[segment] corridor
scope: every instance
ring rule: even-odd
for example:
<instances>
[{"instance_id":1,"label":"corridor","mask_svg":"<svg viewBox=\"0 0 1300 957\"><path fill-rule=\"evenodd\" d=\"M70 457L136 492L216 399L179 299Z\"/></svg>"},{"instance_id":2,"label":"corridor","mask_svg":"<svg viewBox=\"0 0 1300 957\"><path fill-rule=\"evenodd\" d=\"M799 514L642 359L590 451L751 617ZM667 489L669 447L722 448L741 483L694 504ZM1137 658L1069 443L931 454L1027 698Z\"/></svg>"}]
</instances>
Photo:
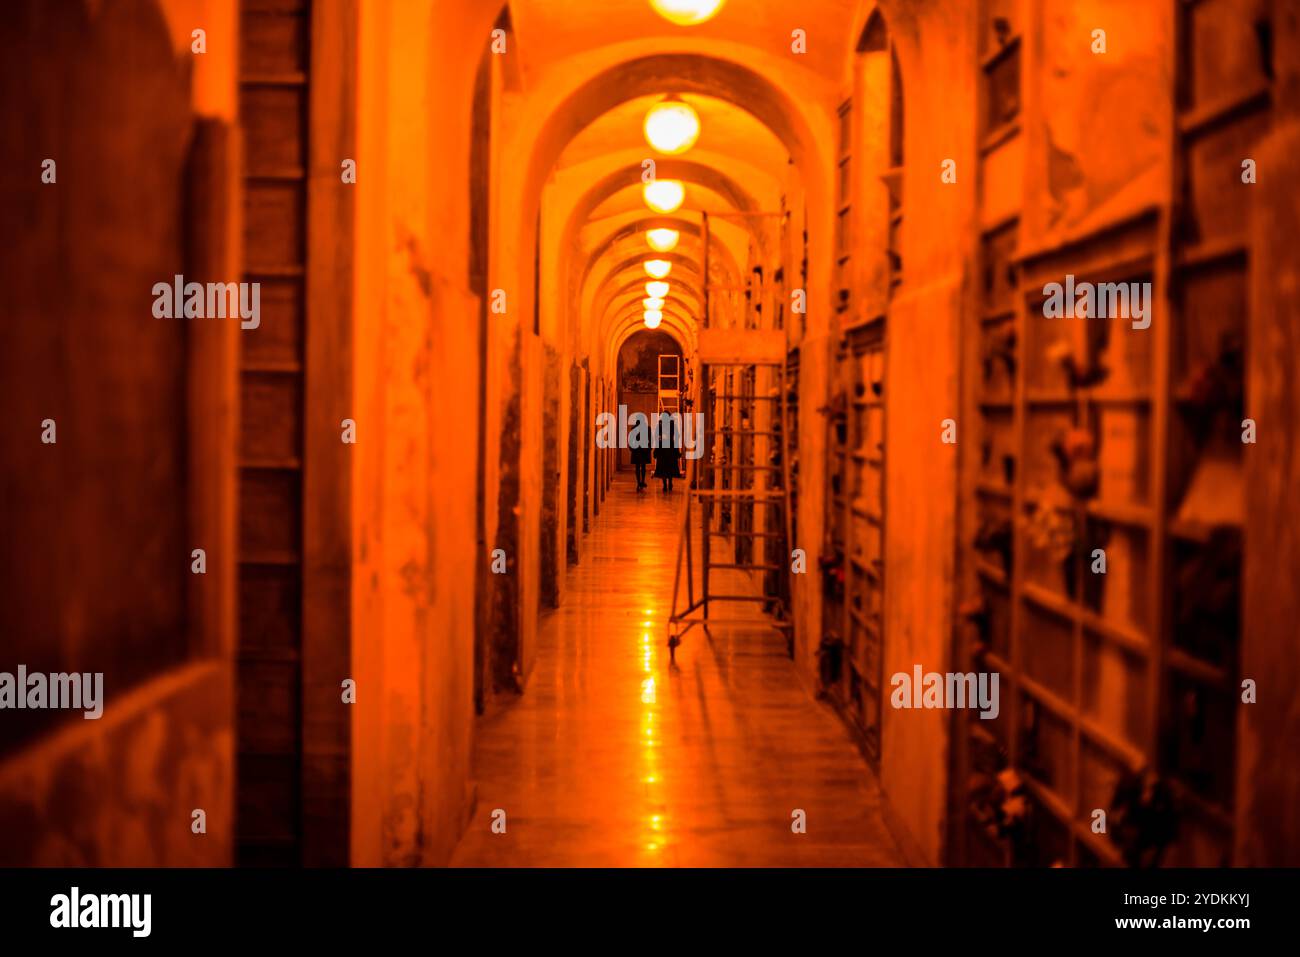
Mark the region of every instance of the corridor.
<instances>
[{"instance_id":1,"label":"corridor","mask_svg":"<svg viewBox=\"0 0 1300 957\"><path fill-rule=\"evenodd\" d=\"M455 866L731 866L898 866L902 862L882 819L878 787L843 726L799 681L781 635L756 616L756 625L714 628L711 641L698 628L687 635L671 667L665 641L667 598L672 592L682 492L664 496L656 484L638 495L629 473L619 474L592 529L587 562L573 573L562 607L542 619L535 668L526 694L480 724L476 746L477 803L472 821L451 862ZM505 810L506 832L492 831L492 814ZM806 833L792 832L795 809L805 813ZM725 589L743 588L735 571Z\"/></svg>"},{"instance_id":2,"label":"corridor","mask_svg":"<svg viewBox=\"0 0 1300 957\"><path fill-rule=\"evenodd\" d=\"M0 865L281 868L694 867L1148 868L1300 865L1300 521L1300 402L1300 4L1289 0L8 0L0 13L0 217L9 245L0 265L7 315L0 339Z\"/></svg>"}]
</instances>

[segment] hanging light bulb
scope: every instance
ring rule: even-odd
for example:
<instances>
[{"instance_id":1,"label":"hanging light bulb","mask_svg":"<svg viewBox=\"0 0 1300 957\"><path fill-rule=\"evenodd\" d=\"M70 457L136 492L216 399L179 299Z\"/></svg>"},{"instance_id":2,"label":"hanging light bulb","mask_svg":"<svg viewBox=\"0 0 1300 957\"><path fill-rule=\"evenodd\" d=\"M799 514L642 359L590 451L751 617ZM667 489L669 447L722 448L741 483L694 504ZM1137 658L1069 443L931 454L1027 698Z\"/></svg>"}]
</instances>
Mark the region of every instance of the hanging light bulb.
<instances>
[{"instance_id":1,"label":"hanging light bulb","mask_svg":"<svg viewBox=\"0 0 1300 957\"><path fill-rule=\"evenodd\" d=\"M653 279L663 279L668 276L672 267L672 263L666 260L654 259L646 261L643 265L646 273Z\"/></svg>"},{"instance_id":2,"label":"hanging light bulb","mask_svg":"<svg viewBox=\"0 0 1300 957\"><path fill-rule=\"evenodd\" d=\"M670 96L652 106L643 120L643 133L648 144L657 151L670 155L680 154L690 149L699 138L701 127L699 116L689 104L677 97Z\"/></svg>"},{"instance_id":3,"label":"hanging light bulb","mask_svg":"<svg viewBox=\"0 0 1300 957\"><path fill-rule=\"evenodd\" d=\"M654 180L645 184L643 188L643 197L646 204L652 211L663 213L671 213L678 209L683 203L685 196L684 184L676 180Z\"/></svg>"},{"instance_id":4,"label":"hanging light bulb","mask_svg":"<svg viewBox=\"0 0 1300 957\"><path fill-rule=\"evenodd\" d=\"M658 327L662 320L662 315L661 311L655 310L646 310L643 314L643 322L647 328L652 329Z\"/></svg>"},{"instance_id":5,"label":"hanging light bulb","mask_svg":"<svg viewBox=\"0 0 1300 957\"><path fill-rule=\"evenodd\" d=\"M655 228L647 231L646 236L647 242L651 249L657 252L669 252L675 248L679 240L679 230L668 228Z\"/></svg>"},{"instance_id":6,"label":"hanging light bulb","mask_svg":"<svg viewBox=\"0 0 1300 957\"><path fill-rule=\"evenodd\" d=\"M648 297L655 298L666 299L670 288L668 283L663 281L652 281L646 283L645 290Z\"/></svg>"},{"instance_id":7,"label":"hanging light bulb","mask_svg":"<svg viewBox=\"0 0 1300 957\"><path fill-rule=\"evenodd\" d=\"M724 4L725 0L650 0L651 7L660 15L669 21L680 26L690 26L705 22L716 14Z\"/></svg>"},{"instance_id":8,"label":"hanging light bulb","mask_svg":"<svg viewBox=\"0 0 1300 957\"><path fill-rule=\"evenodd\" d=\"M656 297L650 297L643 299L643 307L648 310L661 310L665 303L665 299Z\"/></svg>"}]
</instances>

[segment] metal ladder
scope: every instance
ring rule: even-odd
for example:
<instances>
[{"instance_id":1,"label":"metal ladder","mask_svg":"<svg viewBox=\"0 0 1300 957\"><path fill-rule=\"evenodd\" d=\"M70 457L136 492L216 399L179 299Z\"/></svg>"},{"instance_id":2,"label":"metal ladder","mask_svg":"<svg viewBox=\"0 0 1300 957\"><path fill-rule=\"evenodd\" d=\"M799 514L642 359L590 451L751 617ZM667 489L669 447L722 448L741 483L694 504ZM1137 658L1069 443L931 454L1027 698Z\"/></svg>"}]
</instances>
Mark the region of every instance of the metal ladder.
<instances>
[{"instance_id":1,"label":"metal ladder","mask_svg":"<svg viewBox=\"0 0 1300 957\"><path fill-rule=\"evenodd\" d=\"M787 212L741 211L702 214L703 306L687 408L701 410L704 420L697 457L689 458L670 618L668 623L670 658L692 627L726 624L769 625L785 633L788 654L793 654L793 623L788 604L792 533L790 428L786 376L788 336L779 322L763 329L761 306L741 324L712 325L714 289L745 294L747 303L753 289L716 283L710 270L711 219L776 219L782 248L789 222ZM757 595L714 591L716 571L764 573ZM718 618L713 607L722 603L760 603L771 616ZM696 596L692 521L698 511L701 533L701 591ZM714 541L727 542L726 553L715 552ZM685 604L680 604L683 576L686 581Z\"/></svg>"},{"instance_id":2,"label":"metal ladder","mask_svg":"<svg viewBox=\"0 0 1300 957\"><path fill-rule=\"evenodd\" d=\"M658 359L658 384L657 411L662 414L677 414L681 412L681 403L680 398L682 383L681 367L682 357L676 354L659 354Z\"/></svg>"},{"instance_id":3,"label":"metal ladder","mask_svg":"<svg viewBox=\"0 0 1300 957\"><path fill-rule=\"evenodd\" d=\"M701 363L699 378L703 392L704 427L702 456L689 461L669 630L670 657L675 661L675 650L692 627L728 624L768 625L784 632L789 651L793 643L793 624L786 602L788 583L780 580L790 574L790 452L786 440L788 432L785 362ZM714 591L717 570L765 572L764 587L756 594ZM712 606L722 603L761 603L773 617L718 617ZM701 589L696 591L692 519L698 509L701 527ZM757 394L752 387L760 369L770 369L774 387L765 394ZM757 428L760 403L770 403L767 428ZM686 603L680 607L682 578L686 580ZM719 539L730 544L720 554L713 544ZM768 461L758 461L764 451Z\"/></svg>"}]
</instances>

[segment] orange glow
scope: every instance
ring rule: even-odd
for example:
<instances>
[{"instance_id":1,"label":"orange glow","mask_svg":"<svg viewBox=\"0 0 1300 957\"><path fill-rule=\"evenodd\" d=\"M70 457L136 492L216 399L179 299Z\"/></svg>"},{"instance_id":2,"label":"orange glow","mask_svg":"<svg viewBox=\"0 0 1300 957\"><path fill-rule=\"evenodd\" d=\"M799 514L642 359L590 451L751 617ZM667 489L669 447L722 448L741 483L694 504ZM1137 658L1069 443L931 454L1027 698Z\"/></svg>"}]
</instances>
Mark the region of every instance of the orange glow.
<instances>
[{"instance_id":1,"label":"orange glow","mask_svg":"<svg viewBox=\"0 0 1300 957\"><path fill-rule=\"evenodd\" d=\"M655 180L643 185L643 197L646 204L652 211L663 213L671 213L680 208L685 198L685 188L682 182L675 180Z\"/></svg>"},{"instance_id":2,"label":"orange glow","mask_svg":"<svg viewBox=\"0 0 1300 957\"><path fill-rule=\"evenodd\" d=\"M53 17L8 17L0 47L29 108L9 120L0 153L20 174L0 178L11 242L0 271L11 306L42 321L0 325L0 408L15 410L15 441L0 443L7 496L0 687L0 866L180 867L1021 867L1300 867L1300 589L1300 398L1287 370L1300 367L1299 204L1285 200L1300 86L1300 0L1191 0L1063 5L1014 0L619 0L136 2L77 18L68 44ZM1007 935L1024 917L1002 893L984 924ZM192 26L215 41L191 61Z\"/></svg>"},{"instance_id":3,"label":"orange glow","mask_svg":"<svg viewBox=\"0 0 1300 957\"><path fill-rule=\"evenodd\" d=\"M678 155L690 149L699 137L701 127L698 115L688 104L678 98L670 97L652 107L647 113L643 123L643 133L648 144L657 151L670 155Z\"/></svg>"},{"instance_id":4,"label":"orange glow","mask_svg":"<svg viewBox=\"0 0 1300 957\"><path fill-rule=\"evenodd\" d=\"M646 236L648 245L656 252L669 252L677 246L679 239L679 230L668 228L657 228L647 231Z\"/></svg>"},{"instance_id":5,"label":"orange glow","mask_svg":"<svg viewBox=\"0 0 1300 957\"><path fill-rule=\"evenodd\" d=\"M705 22L715 16L724 4L726 0L650 0L651 6L660 16L679 26L692 26Z\"/></svg>"}]
</instances>

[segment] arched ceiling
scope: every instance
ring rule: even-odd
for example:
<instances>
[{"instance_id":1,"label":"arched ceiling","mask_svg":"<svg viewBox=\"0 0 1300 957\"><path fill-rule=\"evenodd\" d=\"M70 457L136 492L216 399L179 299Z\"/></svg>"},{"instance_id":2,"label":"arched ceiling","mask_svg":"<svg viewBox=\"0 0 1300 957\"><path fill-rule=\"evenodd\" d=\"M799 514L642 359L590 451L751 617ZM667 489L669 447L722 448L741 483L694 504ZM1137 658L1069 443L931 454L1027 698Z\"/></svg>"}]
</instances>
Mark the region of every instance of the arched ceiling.
<instances>
[{"instance_id":1,"label":"arched ceiling","mask_svg":"<svg viewBox=\"0 0 1300 957\"><path fill-rule=\"evenodd\" d=\"M699 115L701 131L697 142L682 155L660 155L644 139L643 124L646 113L666 95L678 93L671 78L666 78L662 92L632 98L601 114L572 138L556 160L553 183L570 182L571 210L564 237L572 246L571 266L578 277L579 318L597 338L618 327L641 304L647 279L642 264L651 257L673 262L670 297L683 311L681 321L696 323L703 310L703 250L700 224L705 211L715 218L709 227L713 242L711 269L730 284L738 284L752 248L765 258L772 250L772 238L762 218L735 218L727 214L773 210L779 202L790 164L789 152L773 132L749 112L720 98L692 93L680 95ZM666 217L647 208L642 197L647 158L653 160L655 178L681 180L687 189L683 207ZM681 235L678 246L669 254L656 253L646 245L644 232L668 218Z\"/></svg>"},{"instance_id":2,"label":"arched ceiling","mask_svg":"<svg viewBox=\"0 0 1300 957\"><path fill-rule=\"evenodd\" d=\"M855 22L855 14L863 4L849 0L728 0L711 20L689 27L676 26L656 13L647 0L603 0L599 3L576 4L549 0L528 0L511 4L514 26L520 38L524 73L531 76L546 70L548 60L560 59L609 42L611 24L617 24L620 34L647 40L688 38L711 42L740 39L764 53L796 62L803 68L835 82L843 65L839 55ZM791 33L797 28L805 32L808 54L794 54L791 49ZM823 50L836 55L815 55Z\"/></svg>"},{"instance_id":3,"label":"arched ceiling","mask_svg":"<svg viewBox=\"0 0 1300 957\"><path fill-rule=\"evenodd\" d=\"M646 329L639 315L625 318L612 328L606 341L604 360L609 368L616 368L616 358L624 342L637 332ZM666 315L658 329L671 335L682 348L683 355L690 356L696 347L694 326L687 327L673 317Z\"/></svg>"},{"instance_id":4,"label":"arched ceiling","mask_svg":"<svg viewBox=\"0 0 1300 957\"><path fill-rule=\"evenodd\" d=\"M703 312L704 297L702 282L702 233L699 224L659 217L637 218L631 213L622 224L601 224L606 229L616 226L587 251L578 301L582 316L586 317L597 345L607 329L611 310L620 304L632 302L639 306L649 279L642 264L649 258L665 259L674 265L667 279L670 286L669 302L686 310L690 322L694 323ZM710 273L715 284L735 285L740 282L740 266L719 231L711 231ZM671 223L680 231L679 246L670 254L652 253L645 243L644 230ZM724 223L722 233L738 230L734 225Z\"/></svg>"},{"instance_id":5,"label":"arched ceiling","mask_svg":"<svg viewBox=\"0 0 1300 957\"><path fill-rule=\"evenodd\" d=\"M584 284L593 278L603 283L610 278L609 269L637 256L642 261L652 258L662 258L662 254L652 252L646 242L645 233L649 230L673 221L679 234L678 247L673 251L679 256L688 256L696 260L698 273L702 274L703 256L702 227L698 219L694 222L642 216L634 212L592 225L591 242L582 244L584 269L579 275ZM748 235L732 223L710 224L710 268L734 279L740 276L739 262L743 261Z\"/></svg>"},{"instance_id":6,"label":"arched ceiling","mask_svg":"<svg viewBox=\"0 0 1300 957\"><path fill-rule=\"evenodd\" d=\"M704 252L698 240L703 212L710 214L710 281L734 287L741 283L752 258L767 261L775 251L773 220L741 213L775 212L795 175L788 142L812 143L795 116L782 114L782 95L771 89L759 106L768 116L761 121L736 88L762 85L740 67L688 57L651 57L618 66L629 78L627 98L610 98L605 84L593 80L553 114L555 138L569 125L574 129L568 140L555 142L553 166L546 178L545 208L564 223L560 231L562 288L568 296L561 322L579 349L599 354L612 320L601 311L609 308L614 293L635 277L642 260L654 257L642 234L662 219L684 221L678 255L697 257L696 271L702 275ZM645 140L642 128L646 112L666 95L679 95L698 112L701 124L700 139L686 152L675 157L658 154ZM654 159L656 179L679 179L686 185L686 202L666 217L647 208L642 195L644 159ZM579 126L572 116L587 99L608 99L608 105ZM698 92L708 84L734 93L726 98ZM702 300L702 282L682 290ZM689 321L698 321L703 309L693 302ZM778 136L770 124L776 119L785 137ZM534 164L547 154L544 147L533 155ZM662 68L658 77L651 76L657 63Z\"/></svg>"},{"instance_id":7,"label":"arched ceiling","mask_svg":"<svg viewBox=\"0 0 1300 957\"><path fill-rule=\"evenodd\" d=\"M740 214L775 213L792 188L798 189L820 224L809 233L813 256L825 255L836 109L857 30L872 0L728 0L713 20L687 28L659 17L647 0L604 0L599 4L514 0L510 5L518 62L518 88L508 142L510 208L518 210L520 260L529 263L534 210L542 208L552 226L547 239L558 244L561 304L558 328L580 349L598 355L626 330L627 313L640 307L641 260L656 256L645 243L644 230L668 223L682 232L676 255L695 263L676 262L670 281L682 313L671 321L693 325L701 314L703 255L699 225L704 211L710 214L709 282L730 287L723 299L735 303L752 261L770 262L777 252L778 218ZM678 156L659 155L645 141L641 127L648 108L668 94L683 98L701 117L701 135L691 149ZM668 216L647 210L641 196L643 161L654 158L657 176L686 183L687 202ZM807 53L792 51L792 31L801 31Z\"/></svg>"},{"instance_id":8,"label":"arched ceiling","mask_svg":"<svg viewBox=\"0 0 1300 957\"><path fill-rule=\"evenodd\" d=\"M682 159L698 160L701 155L751 164L774 178L779 177L786 164L786 150L779 140L752 115L716 97L696 94L683 94L679 97L695 110L701 121L700 137L689 152L681 155ZM662 94L642 96L624 102L605 113L571 140L557 161L556 168L561 169L598 157L604 157L632 147L646 157L655 158L657 162L670 162L677 158L655 153L644 141L642 126L646 112L667 94L675 92L669 82Z\"/></svg>"}]
</instances>

